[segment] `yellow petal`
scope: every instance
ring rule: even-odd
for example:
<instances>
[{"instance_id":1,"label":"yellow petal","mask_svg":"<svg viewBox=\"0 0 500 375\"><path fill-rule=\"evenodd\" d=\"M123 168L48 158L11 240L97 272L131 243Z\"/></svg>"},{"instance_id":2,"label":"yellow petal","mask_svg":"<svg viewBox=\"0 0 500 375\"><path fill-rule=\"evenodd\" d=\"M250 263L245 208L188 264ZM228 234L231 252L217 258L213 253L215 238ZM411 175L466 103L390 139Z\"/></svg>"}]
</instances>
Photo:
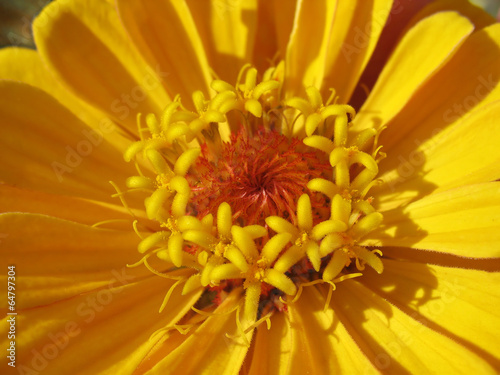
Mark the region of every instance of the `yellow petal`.
<instances>
[{"instance_id":1,"label":"yellow petal","mask_svg":"<svg viewBox=\"0 0 500 375\"><path fill-rule=\"evenodd\" d=\"M121 20L130 37L151 66L160 66L163 71L169 73L168 79L162 81L162 84L172 97L179 93L185 99L190 97L191 93L197 90L201 90L208 96L211 78L208 64L202 44L192 17L186 3L177 1L169 2L155 2L125 1L119 0L117 4ZM165 31L165 25L168 25L168 32Z\"/></svg>"},{"instance_id":2,"label":"yellow petal","mask_svg":"<svg viewBox=\"0 0 500 375\"><path fill-rule=\"evenodd\" d=\"M125 264L132 264L141 258L136 249L140 238L132 231L122 231L99 229L47 216L34 214L8 213L0 215L0 226L5 236L0 243L2 264L14 264L18 268L17 289L20 296L17 302L19 308L27 308L48 304L119 281L129 283L150 273L144 268L127 269Z\"/></svg>"},{"instance_id":3,"label":"yellow petal","mask_svg":"<svg viewBox=\"0 0 500 375\"><path fill-rule=\"evenodd\" d=\"M291 0L287 1L285 7L282 0L260 0L258 3L257 28L255 38L255 43L253 49L253 62L258 71L262 72L269 68L269 60L276 55L281 59L285 56L287 43L292 29L296 4L296 0Z\"/></svg>"},{"instance_id":4,"label":"yellow petal","mask_svg":"<svg viewBox=\"0 0 500 375\"><path fill-rule=\"evenodd\" d=\"M384 259L384 270L383 277L368 273L359 279L363 284L368 286L392 303L401 308L416 319L431 327L438 327L445 334L479 352L484 351L496 357L496 365L500 364L500 348L497 344L498 340L497 334L500 317L498 310L500 302L500 291L498 287L500 280L500 273L466 269L451 268L411 262L404 262ZM416 301L409 305L408 301Z\"/></svg>"},{"instance_id":5,"label":"yellow petal","mask_svg":"<svg viewBox=\"0 0 500 375\"><path fill-rule=\"evenodd\" d=\"M131 215L121 206L110 204L74 197L45 193L33 190L23 189L5 184L0 184L0 212L21 212L42 214L80 223L88 225L91 225L110 220L102 226L106 228L125 230L129 231L131 226Z\"/></svg>"},{"instance_id":6,"label":"yellow petal","mask_svg":"<svg viewBox=\"0 0 500 375\"><path fill-rule=\"evenodd\" d=\"M125 181L127 177L133 173L133 167L124 163L119 152L103 138L103 134L86 126L70 112L46 93L29 85L12 81L0 81L0 95L3 99L0 103L3 135L0 139L0 156L1 160L0 173L5 182L21 187L34 189L52 193L71 195L117 203L117 199L110 197L115 192L108 180ZM108 134L116 131L116 127L105 129Z\"/></svg>"},{"instance_id":7,"label":"yellow petal","mask_svg":"<svg viewBox=\"0 0 500 375\"><path fill-rule=\"evenodd\" d=\"M158 339L149 340L153 333L162 328L176 323L186 313L199 297L201 290L181 297L181 288L174 289L167 309L160 315L158 311L167 290L173 285L174 281L156 277L152 277L129 285L112 287L107 286L54 303L37 308L20 311L17 322L19 327L27 327L31 329L19 330L16 336L16 352L18 369L28 373L43 369L43 373L54 374L75 373L80 372L92 374L132 373L142 360L155 344ZM5 318L1 324L3 330Z\"/></svg>"},{"instance_id":8,"label":"yellow petal","mask_svg":"<svg viewBox=\"0 0 500 375\"><path fill-rule=\"evenodd\" d=\"M455 255L476 258L485 258L500 257L500 232L499 228L500 214L500 182L492 182L458 188L434 194L410 204L401 211L397 209L384 213L384 224L369 235L366 242L386 246L401 246L421 249L434 250Z\"/></svg>"},{"instance_id":9,"label":"yellow petal","mask_svg":"<svg viewBox=\"0 0 500 375\"><path fill-rule=\"evenodd\" d=\"M326 374L338 374L361 373L373 371L373 366L363 354L332 308L323 311L326 298L314 287L306 287L296 303L288 305L292 346L290 370L290 375L309 374L319 375ZM326 290L321 287L322 291L326 294Z\"/></svg>"},{"instance_id":10,"label":"yellow petal","mask_svg":"<svg viewBox=\"0 0 500 375\"><path fill-rule=\"evenodd\" d=\"M355 1L338 1L332 28L330 40L326 57L324 82L321 86L325 89L334 88L341 102L348 102L351 95L378 42L381 32L385 25L393 4L393 0L378 0L370 2L369 6L362 0Z\"/></svg>"},{"instance_id":11,"label":"yellow petal","mask_svg":"<svg viewBox=\"0 0 500 375\"><path fill-rule=\"evenodd\" d=\"M222 304L215 310L215 314L207 318L196 331L174 350L157 364L148 374L175 374L179 373L192 374L221 374L228 375L238 373L247 352L248 348L238 330L235 319L235 313L225 313L241 302L241 290L234 290ZM251 338L253 330L246 334L247 339Z\"/></svg>"},{"instance_id":12,"label":"yellow petal","mask_svg":"<svg viewBox=\"0 0 500 375\"><path fill-rule=\"evenodd\" d=\"M382 177L386 183L381 187L379 195L384 209L393 206L401 204L406 200L414 199L435 192L445 191L457 187L496 180L500 177L500 149L498 145L500 141L500 133L498 129L498 119L500 115L500 102L496 101L473 110L466 116L453 125L433 136L428 139L428 129L420 128L398 146L392 148L389 154L398 155L398 158L390 158L384 166L386 170L392 167L392 171L387 173ZM421 178L425 174L425 183Z\"/></svg>"},{"instance_id":13,"label":"yellow petal","mask_svg":"<svg viewBox=\"0 0 500 375\"><path fill-rule=\"evenodd\" d=\"M219 1L208 2L195 0L189 0L188 4L206 52L210 66L220 78L230 83L235 82L241 67L252 60L252 56L257 23L257 0Z\"/></svg>"},{"instance_id":14,"label":"yellow petal","mask_svg":"<svg viewBox=\"0 0 500 375\"><path fill-rule=\"evenodd\" d=\"M388 124L388 128L381 134L380 143L384 145L384 150L389 150L407 139L412 141L412 148L440 131L452 125L468 112L500 99L500 87L498 83L500 79L500 24L494 24L471 35L451 58L449 62L415 93L402 111ZM461 79L457 80L458 75Z\"/></svg>"},{"instance_id":15,"label":"yellow petal","mask_svg":"<svg viewBox=\"0 0 500 375\"><path fill-rule=\"evenodd\" d=\"M262 375L266 374L285 375L289 375L291 363L292 355L291 347L292 341L290 329L290 324L285 314L277 313L270 318L271 322L271 329L268 330L264 324L258 327L254 345L254 349L250 366L249 375Z\"/></svg>"},{"instance_id":16,"label":"yellow petal","mask_svg":"<svg viewBox=\"0 0 500 375\"><path fill-rule=\"evenodd\" d=\"M350 326L350 331L369 359L381 370L387 373L458 373L462 374L475 373L493 374L497 372L481 357L447 336L435 331L435 326L423 324L405 313L378 295L353 280L347 280L338 284L332 303L333 309L337 311L343 324Z\"/></svg>"},{"instance_id":17,"label":"yellow petal","mask_svg":"<svg viewBox=\"0 0 500 375\"><path fill-rule=\"evenodd\" d=\"M77 95L94 105L112 118L128 127L131 131L136 132L136 113L159 113L168 102L168 98L160 81L167 79L170 72L164 72L160 66L148 67L134 49L130 48L130 43L122 28L117 12L110 4L99 0L90 0L83 3L73 0L49 4L35 20L33 26L34 35L37 47L44 62L48 67L65 86Z\"/></svg>"},{"instance_id":18,"label":"yellow petal","mask_svg":"<svg viewBox=\"0 0 500 375\"><path fill-rule=\"evenodd\" d=\"M404 36L384 68L370 94L354 121L359 130L373 125L374 117L383 125L395 116L408 101L418 88L422 86L430 77L446 63L473 30L473 25L465 18L454 12L442 12L426 18L419 23ZM441 36L436 38L437 33Z\"/></svg>"},{"instance_id":19,"label":"yellow petal","mask_svg":"<svg viewBox=\"0 0 500 375\"><path fill-rule=\"evenodd\" d=\"M485 12L483 8L468 1L458 0L440 0L438 1L431 1L416 14L410 21L407 26L407 28L412 26L417 22L422 19L438 12L449 11L456 11L463 15L473 22L477 31L496 22L495 18L486 12Z\"/></svg>"},{"instance_id":20,"label":"yellow petal","mask_svg":"<svg viewBox=\"0 0 500 375\"><path fill-rule=\"evenodd\" d=\"M45 66L39 54L34 50L24 48L9 47L0 49L0 78L5 79L23 82L41 89L56 99L66 107L76 116L93 128L97 129L101 126L110 121L102 114L79 98L66 90L62 86ZM127 147L130 142L128 139L126 144L122 142L122 147ZM113 138L119 138L117 133Z\"/></svg>"},{"instance_id":21,"label":"yellow petal","mask_svg":"<svg viewBox=\"0 0 500 375\"><path fill-rule=\"evenodd\" d=\"M328 50L328 45L332 29L332 23L338 1L321 2L298 1L295 17L294 25L287 48L285 63L285 84L284 88L286 97L304 94L306 87L313 86L319 89L324 78L325 61Z\"/></svg>"}]
</instances>

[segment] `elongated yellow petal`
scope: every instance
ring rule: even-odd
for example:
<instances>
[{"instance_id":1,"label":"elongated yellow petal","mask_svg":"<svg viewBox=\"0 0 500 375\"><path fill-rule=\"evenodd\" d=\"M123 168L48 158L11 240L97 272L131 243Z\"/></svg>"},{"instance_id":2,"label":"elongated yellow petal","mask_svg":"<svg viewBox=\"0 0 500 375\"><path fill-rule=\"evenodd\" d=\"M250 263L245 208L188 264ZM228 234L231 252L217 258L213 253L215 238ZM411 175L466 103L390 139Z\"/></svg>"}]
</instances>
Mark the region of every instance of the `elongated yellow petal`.
<instances>
[{"instance_id":1,"label":"elongated yellow petal","mask_svg":"<svg viewBox=\"0 0 500 375\"><path fill-rule=\"evenodd\" d=\"M384 68L372 91L354 121L357 126L365 127L372 126L371 119L375 115L383 125L396 115L417 89L421 86L438 70L444 65L473 30L473 25L465 18L454 12L444 12L430 16L419 23L404 36ZM441 36L436 40L435 35L439 32ZM439 30L445 30L442 34ZM409 76L408 72L413 72Z\"/></svg>"},{"instance_id":2,"label":"elongated yellow petal","mask_svg":"<svg viewBox=\"0 0 500 375\"><path fill-rule=\"evenodd\" d=\"M298 1L295 17L295 22L287 49L285 64L286 65L285 86L286 93L290 95L304 94L304 87L314 86L319 89L323 80L325 67L325 61L328 50L328 45L337 1L321 2Z\"/></svg>"},{"instance_id":3,"label":"elongated yellow petal","mask_svg":"<svg viewBox=\"0 0 500 375\"><path fill-rule=\"evenodd\" d=\"M249 375L275 374L278 375L289 375L291 370L292 356L291 347L292 343L289 322L285 314L274 314L270 319L272 329L268 330L264 325L258 327L254 345L254 352L250 366Z\"/></svg>"},{"instance_id":4,"label":"elongated yellow petal","mask_svg":"<svg viewBox=\"0 0 500 375\"><path fill-rule=\"evenodd\" d=\"M298 301L288 306L290 323L292 350L290 369L290 374L295 375L307 373L317 374L358 373L366 372L370 373L374 368L362 351L342 322L341 323L334 309L328 308L324 311L325 298L319 290L314 287L306 287ZM325 334L325 330L330 330L331 334ZM322 288L322 292L326 294L326 290Z\"/></svg>"},{"instance_id":5,"label":"elongated yellow petal","mask_svg":"<svg viewBox=\"0 0 500 375\"><path fill-rule=\"evenodd\" d=\"M378 229L367 237L385 246L402 246L439 251L460 256L484 258L500 257L500 233L498 229L498 220L500 220L500 182L492 182L457 188L428 196L407 206L402 213L395 210L384 213L385 226Z\"/></svg>"},{"instance_id":6,"label":"elongated yellow petal","mask_svg":"<svg viewBox=\"0 0 500 375\"><path fill-rule=\"evenodd\" d=\"M358 80L371 57L387 19L393 9L393 0L376 0L371 2L369 7L364 0L347 1L338 1L331 32L325 64L325 77L322 85L323 89L335 88L337 94L342 102L348 102Z\"/></svg>"},{"instance_id":7,"label":"elongated yellow petal","mask_svg":"<svg viewBox=\"0 0 500 375\"><path fill-rule=\"evenodd\" d=\"M0 81L2 124L2 129L4 136L0 138L0 157L2 161L0 165L0 173L3 181L18 186L53 193L94 199L114 204L118 201L111 196L114 192L109 180L124 182L128 176L135 174L130 166L124 163L121 155L103 136L104 132L99 132L85 125L66 108L43 91L23 83L12 81ZM118 130L114 127L105 129L108 134ZM143 204L136 201L138 207ZM130 203L134 205L134 197Z\"/></svg>"},{"instance_id":8,"label":"elongated yellow petal","mask_svg":"<svg viewBox=\"0 0 500 375\"><path fill-rule=\"evenodd\" d=\"M207 95L210 79L209 66L201 40L188 7L184 2L156 2L146 3L138 1L121 1L117 2L121 20L129 35L151 66L159 66L164 71L169 73L168 78L161 83L172 96L179 94L187 98L194 90L203 90ZM169 24L169 33L164 33L164 24Z\"/></svg>"},{"instance_id":9,"label":"elongated yellow petal","mask_svg":"<svg viewBox=\"0 0 500 375\"><path fill-rule=\"evenodd\" d=\"M431 322L446 330L448 335L452 337L457 341L464 340L471 344L471 348L483 350L500 359L500 348L495 343L497 339L494 327L498 326L499 315L496 307L500 302L499 289L492 286L499 282L500 273L496 272L489 272L470 269L451 268L412 262L400 262L384 258L384 276L383 280L373 274L367 275L362 280L363 284L368 285L385 298L399 306L407 306L407 311L412 311L411 315L423 322ZM407 305L406 301L414 298L418 301L417 305ZM396 289L391 292L383 286L395 285ZM481 319L471 319L471 317L481 317Z\"/></svg>"},{"instance_id":10,"label":"elongated yellow petal","mask_svg":"<svg viewBox=\"0 0 500 375\"><path fill-rule=\"evenodd\" d=\"M401 146L406 148L395 147L393 151L399 155L399 164L393 159L389 161L390 166L394 166L394 170L383 177L388 182L382 187L381 198L388 203L383 206L388 207L404 203L404 196L408 200L434 191L437 192L471 184L492 181L500 178L500 151L497 145L500 141L500 132L498 132L498 118L500 114L500 102L497 101L474 109L466 116L447 129L429 138L430 127L415 132L410 138L413 142L402 142ZM393 200L401 191L415 191ZM422 183L420 176L421 172L426 174L426 183ZM417 186L418 195L414 194Z\"/></svg>"},{"instance_id":11,"label":"elongated yellow petal","mask_svg":"<svg viewBox=\"0 0 500 375\"><path fill-rule=\"evenodd\" d=\"M127 269L125 265L134 263L140 258L136 248L141 239L132 231L122 231L93 228L89 226L37 214L6 213L0 215L0 225L6 236L2 237L0 244L0 254L3 264L15 264L18 269L23 271L16 280L16 290L24 296L17 301L17 307L21 309L50 304L91 290L115 283L118 279L127 283L148 274L146 269L142 268Z\"/></svg>"},{"instance_id":12,"label":"elongated yellow petal","mask_svg":"<svg viewBox=\"0 0 500 375\"><path fill-rule=\"evenodd\" d=\"M209 66L224 80L231 83L235 82L239 71L242 66L252 60L257 21L257 0L244 0L236 2L202 2L195 0L189 0L188 4L208 58Z\"/></svg>"},{"instance_id":13,"label":"elongated yellow petal","mask_svg":"<svg viewBox=\"0 0 500 375\"><path fill-rule=\"evenodd\" d=\"M15 212L38 213L88 225L93 225L101 222L111 220L104 226L108 228L126 230L130 230L130 214L121 206L80 198L40 192L35 190L23 189L5 184L0 184L0 211L5 212ZM138 213L139 216L146 220L145 213Z\"/></svg>"},{"instance_id":14,"label":"elongated yellow petal","mask_svg":"<svg viewBox=\"0 0 500 375\"><path fill-rule=\"evenodd\" d=\"M181 373L188 373L206 375L214 373L228 375L238 372L248 350L235 321L235 313L225 313L237 305L242 297L240 290L235 290L228 297L215 311L216 314L209 317L197 328L195 332L169 354L160 360L151 370L150 374ZM245 335L249 340L254 330L252 330ZM226 333L232 337L227 337Z\"/></svg>"},{"instance_id":15,"label":"elongated yellow petal","mask_svg":"<svg viewBox=\"0 0 500 375\"><path fill-rule=\"evenodd\" d=\"M201 290L182 297L180 288L174 289L167 308L162 314L158 314L158 308L161 304L167 290L172 287L174 281L157 277L153 277L127 285L119 284L115 286L102 288L37 308L20 311L18 317L18 326L30 324L33 329L15 332L20 344L16 347L16 357L18 364L30 369L39 368L40 363L45 363L48 370L58 373L72 373L80 371L96 374L101 373L116 373L123 372L132 373L158 340L149 340L153 332L177 323L182 316L186 314L201 294ZM109 354L103 358L103 350ZM1 324L4 330L5 320ZM140 315L144 319L136 319Z\"/></svg>"},{"instance_id":16,"label":"elongated yellow petal","mask_svg":"<svg viewBox=\"0 0 500 375\"><path fill-rule=\"evenodd\" d=\"M366 348L365 353L370 360L383 366L386 372L398 372L423 373L435 371L442 373L466 373L478 371L485 374L495 374L495 370L487 361L472 351L434 329L435 327L424 324L405 313L369 289L352 280L348 280L339 283L335 292L337 298L332 300L332 306L339 314L341 322L345 324L353 324L353 332L356 336L361 346ZM361 320L365 321L363 325L358 324Z\"/></svg>"},{"instance_id":17,"label":"elongated yellow petal","mask_svg":"<svg viewBox=\"0 0 500 375\"><path fill-rule=\"evenodd\" d=\"M64 85L79 96L100 109L110 117L127 126L130 131L136 132L136 113L159 113L169 99L160 82L166 79L169 73L156 66L151 70L134 50L130 48L130 43L122 28L117 12L110 4L97 0L91 0L84 3L73 0L58 4L49 4L34 21L33 30L37 48L44 62ZM62 49L65 53L61 54Z\"/></svg>"}]
</instances>

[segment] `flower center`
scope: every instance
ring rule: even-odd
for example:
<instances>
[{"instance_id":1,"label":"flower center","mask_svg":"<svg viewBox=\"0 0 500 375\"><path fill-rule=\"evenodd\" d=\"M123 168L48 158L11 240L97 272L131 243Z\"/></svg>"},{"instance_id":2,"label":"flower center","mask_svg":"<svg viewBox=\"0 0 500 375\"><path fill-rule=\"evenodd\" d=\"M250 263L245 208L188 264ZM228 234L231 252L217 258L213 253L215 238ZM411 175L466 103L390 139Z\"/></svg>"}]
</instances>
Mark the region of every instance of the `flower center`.
<instances>
[{"instance_id":1,"label":"flower center","mask_svg":"<svg viewBox=\"0 0 500 375\"><path fill-rule=\"evenodd\" d=\"M276 215L289 219L296 225L296 209L297 197L307 192L311 193L307 187L307 183L314 178L326 177L331 168L327 157L322 153L305 145L297 138L289 139L275 130L260 127L254 134L249 134L246 128L242 127L238 132L231 135L230 142L223 143L217 153L212 152L206 145L202 145L202 152L187 177L191 187L192 194L189 206L191 212L200 218L210 213L215 215L220 204L226 202L231 206L233 213L233 220L242 226L256 224L265 226L265 217ZM326 204L324 195L314 195L314 208L319 212Z\"/></svg>"},{"instance_id":2,"label":"flower center","mask_svg":"<svg viewBox=\"0 0 500 375\"><path fill-rule=\"evenodd\" d=\"M145 254L141 262L151 269L148 262L149 257L156 256L165 262L166 271L178 266L192 271L174 285L183 284L183 294L204 288L210 296L201 307L208 309L222 300L223 293L239 287L245 290L244 320L250 327L263 313L263 309L282 310L287 299L298 298L303 287L318 283L329 283L334 290L334 283L360 275L366 264L381 273L383 269L379 250L371 250L363 245L363 238L382 223L382 215L373 208L369 190L377 182L378 162L383 156L377 147L378 132L370 128L358 134L349 134L348 127L355 114L353 107L335 103L334 91L325 104L318 90L313 87L307 88L305 98L295 97L280 102L282 68L281 64L264 72L261 82L257 84L257 70L246 66L242 69L235 86L220 80L213 80L211 87L217 93L208 101L200 91L193 94L194 111L186 110L178 97L166 107L159 119L153 114L146 116L146 129L138 119L141 139L130 146L124 156L127 161L134 159L151 164L151 171L127 179L127 187L132 191L146 191L145 207L148 218L157 221L162 230L146 233L139 245L139 252Z\"/></svg>"}]
</instances>

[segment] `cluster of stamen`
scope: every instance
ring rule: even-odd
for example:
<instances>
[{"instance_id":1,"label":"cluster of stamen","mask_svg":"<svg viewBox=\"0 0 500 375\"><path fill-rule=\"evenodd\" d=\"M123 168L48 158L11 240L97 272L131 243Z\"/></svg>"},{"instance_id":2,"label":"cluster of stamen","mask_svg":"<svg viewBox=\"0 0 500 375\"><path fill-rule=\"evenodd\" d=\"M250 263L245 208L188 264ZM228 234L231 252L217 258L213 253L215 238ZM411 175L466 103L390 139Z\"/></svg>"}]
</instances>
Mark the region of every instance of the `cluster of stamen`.
<instances>
[{"instance_id":1,"label":"cluster of stamen","mask_svg":"<svg viewBox=\"0 0 500 375\"><path fill-rule=\"evenodd\" d=\"M146 127L142 127L140 117L138 123L141 139L130 146L124 156L127 161L136 160L136 165L151 165L150 171L128 178L127 183L128 191L146 191L145 208L148 219L158 222L162 229L145 234L137 249L144 255L142 262L148 266L147 259L154 255L165 262L165 270L182 267L192 269L190 276L179 279L175 286L182 285L183 295L198 289L217 291L223 286L240 287L245 290L244 320L251 325L263 314L258 307L266 302L281 310L284 302L296 299L304 286L322 282L332 284L357 275L368 265L380 273L384 269L377 250L371 250L361 245L363 238L381 224L382 215L373 208L369 190L377 182L378 162L383 156L376 145L378 134L373 128L354 135L349 132L349 125L356 113L351 106L335 103L335 92L325 103L315 87L306 88L306 98L294 97L281 101L281 67L268 69L258 84L256 69L246 66L242 70L235 86L217 79L212 82L213 98L207 99L200 91L193 94L193 110L186 109L178 96L167 106L159 119L153 113L146 116ZM357 270L353 273L347 269L353 262ZM217 294L213 299L214 303L221 300Z\"/></svg>"}]
</instances>

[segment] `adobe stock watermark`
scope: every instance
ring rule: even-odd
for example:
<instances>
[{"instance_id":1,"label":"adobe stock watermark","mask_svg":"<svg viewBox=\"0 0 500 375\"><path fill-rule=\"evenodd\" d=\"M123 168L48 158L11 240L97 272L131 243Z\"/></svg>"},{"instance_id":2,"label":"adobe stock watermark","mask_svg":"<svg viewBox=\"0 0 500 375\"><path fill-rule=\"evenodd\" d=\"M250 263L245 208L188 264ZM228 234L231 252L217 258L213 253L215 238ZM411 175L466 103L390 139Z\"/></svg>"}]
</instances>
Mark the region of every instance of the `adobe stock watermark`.
<instances>
[{"instance_id":1,"label":"adobe stock watermark","mask_svg":"<svg viewBox=\"0 0 500 375\"><path fill-rule=\"evenodd\" d=\"M462 117L481 102L492 90L497 87L500 80L498 79L494 79L493 75L489 74L487 78L482 75L476 78L477 84L474 92L469 95L463 99L461 103L456 103L450 108L446 110L443 114L443 119L446 123L450 123L454 122L458 120Z\"/></svg>"},{"instance_id":2,"label":"adobe stock watermark","mask_svg":"<svg viewBox=\"0 0 500 375\"><path fill-rule=\"evenodd\" d=\"M235 11L240 5L242 1L243 0L215 0L213 4L213 5L215 9L216 13L220 20L224 20L226 13Z\"/></svg>"},{"instance_id":3,"label":"adobe stock watermark","mask_svg":"<svg viewBox=\"0 0 500 375\"><path fill-rule=\"evenodd\" d=\"M412 319L408 319L409 323L407 330L399 329L397 332L398 339L385 344L388 351L378 353L375 358L374 365L379 370L387 370L392 364L393 359L396 360L402 354L404 349L411 346L414 343L415 337L420 337L426 330L431 329L429 320L434 320L439 316L445 313L447 306L457 300L466 288L459 281L456 277L453 282L446 280L440 281L442 284L442 289L439 294L439 298L434 298L419 308L420 314L415 311L410 315ZM371 367L365 368L364 374L371 374L377 372Z\"/></svg>"},{"instance_id":4,"label":"adobe stock watermark","mask_svg":"<svg viewBox=\"0 0 500 375\"><path fill-rule=\"evenodd\" d=\"M82 138L75 146L67 145L65 147L66 153L64 161L52 161L51 166L59 182L63 182L65 174L73 172L83 161L87 157L104 141L105 136L118 130L118 126L108 118L105 117L100 120L96 129L89 128L81 131ZM130 92L121 94L120 98L115 99L110 105L110 110L119 120L123 121L130 115L137 106L148 97L148 93L158 88L162 82L170 73L162 71L158 65L155 70L148 67L147 72L142 78L140 83L132 88Z\"/></svg>"},{"instance_id":5,"label":"adobe stock watermark","mask_svg":"<svg viewBox=\"0 0 500 375\"><path fill-rule=\"evenodd\" d=\"M113 132L116 131L117 127L112 121L104 117L99 123L97 129L88 128L81 131L82 139L73 147L68 145L64 148L67 151L64 162L56 161L51 162L51 166L59 182L63 182L63 175L66 173L70 173L82 163L83 159L91 154L95 148L99 146L104 141L104 136Z\"/></svg>"},{"instance_id":6,"label":"adobe stock watermark","mask_svg":"<svg viewBox=\"0 0 500 375\"><path fill-rule=\"evenodd\" d=\"M398 177L386 182L392 193L396 190L396 185L400 184L406 181L418 171L426 161L425 155L432 153L439 145L438 134L446 128L436 127L431 133L429 139L424 143L418 139L414 140L414 147L407 157L398 156L399 163L397 169ZM442 118L445 125L457 122L481 102L493 89L497 87L500 80L493 77L492 73L486 77L481 75L476 78L477 84L473 92L460 101L455 103L443 112ZM448 137L459 128L454 126L448 133Z\"/></svg>"},{"instance_id":7,"label":"adobe stock watermark","mask_svg":"<svg viewBox=\"0 0 500 375\"><path fill-rule=\"evenodd\" d=\"M355 33L352 44L348 43L344 43L341 48L341 52L348 63L351 63L353 55L358 55L367 48L370 41L370 36L374 34L379 34L394 14L396 15L402 12L404 8L400 1L396 0L390 10L386 9L380 9L373 13L372 19L365 24L363 28L356 26L353 29ZM387 17L385 16L389 10L389 13Z\"/></svg>"},{"instance_id":8,"label":"adobe stock watermark","mask_svg":"<svg viewBox=\"0 0 500 375\"><path fill-rule=\"evenodd\" d=\"M81 334L86 325L90 324L96 317L101 312L109 305L111 304L116 295L122 292L125 285L136 277L125 273L126 267L119 271L115 270L111 271L114 278L109 282L108 287L102 289L94 295L89 295L85 301L80 303L76 308L77 315L83 319L79 322L75 321L69 321L58 331L47 334L47 343L40 349L31 349L31 360L17 367L17 372L21 375L38 375L46 369L50 362L57 358L67 347L69 343ZM118 287L114 286L115 282L122 285Z\"/></svg>"},{"instance_id":9,"label":"adobe stock watermark","mask_svg":"<svg viewBox=\"0 0 500 375\"><path fill-rule=\"evenodd\" d=\"M19 30L19 33L13 31L9 31L7 35L7 39L11 46L29 46L33 45L33 36L31 30L31 20L27 16L23 16L21 19L22 24Z\"/></svg>"},{"instance_id":10,"label":"adobe stock watermark","mask_svg":"<svg viewBox=\"0 0 500 375\"><path fill-rule=\"evenodd\" d=\"M120 97L116 99L111 103L110 108L117 118L122 121L126 119L136 107L148 97L148 92L151 92L159 87L162 83L170 74L170 73L163 71L158 64L154 70L148 66L147 68L147 72L142 78L140 84L135 86L127 93L122 93Z\"/></svg>"}]
</instances>

